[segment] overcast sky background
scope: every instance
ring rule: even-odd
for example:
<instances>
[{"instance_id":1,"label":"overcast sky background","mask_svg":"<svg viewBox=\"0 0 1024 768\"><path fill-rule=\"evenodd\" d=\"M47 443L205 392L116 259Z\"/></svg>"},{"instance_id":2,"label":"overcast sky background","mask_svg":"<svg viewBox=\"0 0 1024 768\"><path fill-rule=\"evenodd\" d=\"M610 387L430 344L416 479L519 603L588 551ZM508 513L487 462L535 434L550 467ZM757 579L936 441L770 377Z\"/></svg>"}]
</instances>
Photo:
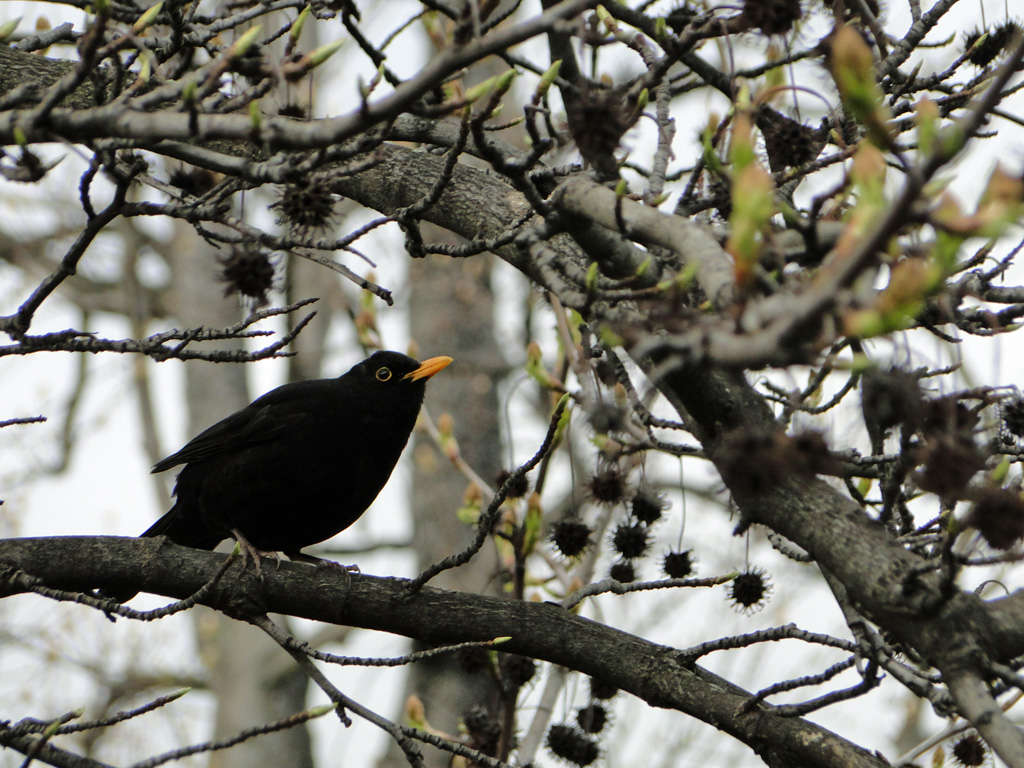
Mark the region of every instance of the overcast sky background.
<instances>
[{"instance_id":1,"label":"overcast sky background","mask_svg":"<svg viewBox=\"0 0 1024 768\"><path fill-rule=\"evenodd\" d=\"M10 427L0 433L0 535L137 534L165 511L157 502L142 445L132 381L134 358L109 354L87 358L90 380L74 426L76 445L68 471L55 477L45 471L56 462L61 415L80 361L69 354L0 357L0 419L45 415L46 425ZM35 597L20 597L0 604L0 717L48 717L88 704L93 694L92 674L80 668L95 659L122 663L136 656L158 666L187 667L194 652L191 620L183 615L146 627L122 621L112 626L93 612L74 606L55 607ZM802 568L771 553L760 535L752 537L750 560L769 569L776 585L775 601L752 619L723 609L722 590L601 598L590 603L587 614L635 630L652 640L682 647L715 637L796 621L802 628L848 635L831 599L817 581L804 580ZM682 716L632 705L620 697L607 765L756 766L761 762L743 747ZM44 156L67 155L61 165L38 185L29 188L0 181L0 218L9 232L31 234L63 221L72 237L83 218L76 202L68 197L85 165L74 147L50 145ZM707 667L751 688L827 666L840 658L783 644L706 658ZM892 757L889 737L900 722L898 687L888 682L868 697L815 714L811 719ZM381 228L358 246L378 259L377 282L396 290L396 307L379 309L387 345L402 350L407 345L405 263L401 237L393 228ZM732 522L722 513L699 514L703 503L690 498L684 546L698 547L703 577L743 566L747 544L730 536ZM968 158L946 170L962 200L973 202L997 159L1019 174L1024 166L1024 131L1001 120L998 140L977 143ZM401 465L370 512L337 540L339 546L403 539L411 531L403 501L408 475ZM1024 382L1020 342L998 338L961 344L965 380L977 385ZM322 766L363 766L381 751L386 737L362 721L345 730L328 717L315 724ZM181 363L149 363L163 446L168 454L187 441ZM354 51L344 51L319 75L318 114L341 114L356 104L356 74L368 80L373 72ZM371 708L395 716L401 685L400 670L331 670L331 678ZM930 41L979 25L982 5L990 22L1005 17L1004 0L963 0ZM54 25L68 19L80 28L84 16L52 3L2 2L0 23L22 15L22 29L31 29L41 14ZM408 649L404 639L356 631L343 651L355 655L399 655ZM415 11L416 4L390 1L368 10L365 18L376 41ZM399 550L389 549L359 558L364 573L412 576L413 558ZM35 284L0 263L0 315L14 311ZM43 305L32 331L45 332L79 325L79 315L56 297ZM172 705L182 733L201 738L194 719L208 716L210 704L198 691ZM427 53L414 30L392 49L393 65L406 76L421 67ZM695 125L678 124L677 157L687 160L707 109L727 110L723 100L695 104ZM152 755L151 719L118 727L137 737L125 739L124 760ZM269 361L247 366L254 397L284 380L284 363ZM673 493L670 517L658 527L657 553L676 545L682 522L682 498ZM346 330L338 329L336 351L324 369L338 375L361 357ZM86 256L84 269L104 273L118 257L116 240L99 239ZM941 365L950 361L947 345L914 341L914 364ZM108 337L129 337L131 328L113 316L95 315L88 328ZM517 435L517 461L525 460L539 441L544 425L533 425ZM625 139L639 158L649 157L650 123L643 123ZM499 295L516 296L523 289L503 264L495 272ZM586 684L571 682L555 723L585 698ZM799 69L798 83L825 91L826 76L820 66ZM879 358L906 361L904 340L894 347L883 341L872 346ZM651 461L650 475L667 481L679 476L678 462ZM850 409L836 414L839 440L855 431L865 451L862 428L849 425ZM425 355L459 354L440 339L418 339ZM949 51L926 51L923 73L946 66ZM695 465L687 465L683 483L701 487L710 483ZM907 28L903 8L892 8L887 27L892 33ZM20 756L0 751L0 768L21 764ZM806 372L797 370L775 375L781 381L798 382ZM349 230L372 216L360 213L342 223ZM820 102L800 100L809 115L821 112ZM160 265L153 258L142 266L159 280ZM1009 588L1022 585L1012 571L1002 575ZM340 31L322 24L323 43ZM164 222L146 221L142 225L166 233ZM143 596L138 605L160 605L160 599ZM1024 283L1018 267L1007 284ZM804 44L825 30L804 31ZM636 72L636 61L627 61L620 71ZM34 688L28 708L22 698L26 688ZM689 738L684 756L675 755L680 743ZM66 246L66 237L52 245L57 254ZM526 705L521 728L529 721L531 704ZM658 577L650 563L643 577ZM838 684L851 684L856 678L847 674ZM444 387L443 373L430 386ZM536 13L535 3L525 3L528 14ZM675 194L662 208L672 210ZM542 765L556 764L546 753Z\"/></svg>"}]
</instances>

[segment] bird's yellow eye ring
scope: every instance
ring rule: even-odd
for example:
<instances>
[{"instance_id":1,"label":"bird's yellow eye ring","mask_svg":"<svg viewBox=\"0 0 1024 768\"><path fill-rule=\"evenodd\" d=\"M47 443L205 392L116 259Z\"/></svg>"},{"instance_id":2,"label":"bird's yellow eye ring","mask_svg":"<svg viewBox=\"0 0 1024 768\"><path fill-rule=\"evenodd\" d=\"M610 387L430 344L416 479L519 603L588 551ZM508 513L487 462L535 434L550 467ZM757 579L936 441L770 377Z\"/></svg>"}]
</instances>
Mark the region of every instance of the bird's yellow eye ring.
<instances>
[{"instance_id":1,"label":"bird's yellow eye ring","mask_svg":"<svg viewBox=\"0 0 1024 768\"><path fill-rule=\"evenodd\" d=\"M381 367L376 371L375 376L378 381L385 382L392 378L392 373L390 369L386 367Z\"/></svg>"}]
</instances>

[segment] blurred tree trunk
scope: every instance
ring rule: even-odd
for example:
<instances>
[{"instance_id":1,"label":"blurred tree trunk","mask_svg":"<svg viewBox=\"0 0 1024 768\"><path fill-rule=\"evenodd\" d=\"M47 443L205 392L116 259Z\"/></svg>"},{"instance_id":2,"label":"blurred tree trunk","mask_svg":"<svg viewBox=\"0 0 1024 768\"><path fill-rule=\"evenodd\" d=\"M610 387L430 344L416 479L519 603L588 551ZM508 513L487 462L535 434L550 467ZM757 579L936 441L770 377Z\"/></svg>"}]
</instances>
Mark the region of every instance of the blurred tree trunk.
<instances>
[{"instance_id":1,"label":"blurred tree trunk","mask_svg":"<svg viewBox=\"0 0 1024 768\"><path fill-rule=\"evenodd\" d=\"M259 630L203 609L196 621L201 653L211 668L212 689L218 703L214 735L216 739L232 736L246 728L268 723L306 708L306 679L293 664L281 663L287 656ZM222 285L213 277L217 270L216 255L190 228L178 227L174 269L175 292L180 302L176 312L185 326L225 327L238 321L240 313L237 297L224 297ZM189 436L194 435L227 415L249 404L245 365L192 362L186 364L186 390L189 408ZM219 768L312 768L310 736L304 728L298 727L249 740L231 749L213 753L210 764Z\"/></svg>"},{"instance_id":2,"label":"blurred tree trunk","mask_svg":"<svg viewBox=\"0 0 1024 768\"><path fill-rule=\"evenodd\" d=\"M492 481L501 467L497 396L496 387L506 367L494 337L494 303L490 284L491 258L462 259L429 257L412 261L410 271L410 318L413 336L445 344L421 351L421 357L450 353L456 359L436 386L431 388L428 404L435 420L445 412L454 416L454 431L463 457L485 480ZM457 519L454 504L462 498L468 483L423 435L417 434L414 444L414 466L412 490L413 534L418 568L423 568L466 547L474 530ZM486 670L467 671L457 654L446 654L411 666L405 696L417 695L423 702L431 726L456 735L460 717L475 705L492 703L497 690ZM494 579L496 564L492 548L487 548L467 566L443 573L432 583L436 586L468 592L496 591L498 584ZM449 763L446 754L427 750L427 766L444 766ZM423 228L426 240L453 239L449 233ZM394 765L401 757L393 746L379 765Z\"/></svg>"},{"instance_id":3,"label":"blurred tree trunk","mask_svg":"<svg viewBox=\"0 0 1024 768\"><path fill-rule=\"evenodd\" d=\"M494 298L491 286L492 256L463 259L431 255L410 261L409 277L411 337L443 341L447 347L422 351L421 357L447 353L455 358L441 386L433 387L428 401L433 419L449 412L454 418L454 431L463 459L486 481L493 483L502 465L497 385L507 369L495 336ZM411 501L414 545L420 570L467 547L475 531L458 519L453 503L462 498L469 482L419 433L414 439L414 466ZM414 695L422 699L430 726L457 736L459 720L474 707L484 706L494 712L500 694L495 681L479 664L467 666L462 655L443 654L411 666L404 699ZM441 573L433 585L458 591L497 594L502 584L496 577L497 558L489 545L466 566ZM505 70L505 64L493 58L474 65L462 81L472 85ZM460 244L462 239L448 231L426 223L420 225L424 241ZM425 753L427 768L440 768L449 764L449 755L431 749ZM392 744L383 767L402 757ZM502 138L514 142L514 134L507 131Z\"/></svg>"},{"instance_id":4,"label":"blurred tree trunk","mask_svg":"<svg viewBox=\"0 0 1024 768\"><path fill-rule=\"evenodd\" d=\"M435 420L446 412L453 416L455 433L462 457L484 480L493 483L502 465L497 384L507 369L494 335L494 299L490 284L492 258L459 259L429 258L413 261L410 271L410 316L414 340L418 335L445 344L445 348L422 350L421 357L450 353L455 359L442 383L431 390L428 405ZM469 481L442 457L427 437L418 433L414 444L413 509L416 528L414 537L420 568L444 558L467 546L475 531L457 518L453 504L462 498ZM494 575L495 560L486 558L459 569L444 572L432 583L447 588L480 591ZM453 238L449 233L429 233L436 237Z\"/></svg>"},{"instance_id":5,"label":"blurred tree trunk","mask_svg":"<svg viewBox=\"0 0 1024 768\"><path fill-rule=\"evenodd\" d=\"M316 310L316 316L291 343L289 349L295 354L287 359L288 369L287 378L289 382L336 376L344 371L323 371L324 347L335 313L345 305L345 296L331 274L323 267L302 258L292 256L287 259L285 274L285 294L284 303L288 304L312 297L321 299L316 303L288 316L287 322L290 330L312 310Z\"/></svg>"}]
</instances>

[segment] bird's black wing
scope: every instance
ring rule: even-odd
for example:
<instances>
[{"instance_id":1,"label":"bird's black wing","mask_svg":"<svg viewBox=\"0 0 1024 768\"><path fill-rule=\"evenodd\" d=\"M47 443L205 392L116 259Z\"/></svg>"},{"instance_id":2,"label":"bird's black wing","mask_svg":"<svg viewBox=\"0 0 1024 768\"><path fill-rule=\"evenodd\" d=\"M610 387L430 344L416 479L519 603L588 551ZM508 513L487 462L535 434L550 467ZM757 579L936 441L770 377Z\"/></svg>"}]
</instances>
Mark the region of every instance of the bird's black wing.
<instances>
[{"instance_id":1,"label":"bird's black wing","mask_svg":"<svg viewBox=\"0 0 1024 768\"><path fill-rule=\"evenodd\" d=\"M282 387L255 401L250 405L208 428L175 453L159 461L152 469L151 473L159 473L178 465L194 462L201 462L232 454L253 446L273 441L305 418L307 412L300 401L280 397Z\"/></svg>"}]
</instances>

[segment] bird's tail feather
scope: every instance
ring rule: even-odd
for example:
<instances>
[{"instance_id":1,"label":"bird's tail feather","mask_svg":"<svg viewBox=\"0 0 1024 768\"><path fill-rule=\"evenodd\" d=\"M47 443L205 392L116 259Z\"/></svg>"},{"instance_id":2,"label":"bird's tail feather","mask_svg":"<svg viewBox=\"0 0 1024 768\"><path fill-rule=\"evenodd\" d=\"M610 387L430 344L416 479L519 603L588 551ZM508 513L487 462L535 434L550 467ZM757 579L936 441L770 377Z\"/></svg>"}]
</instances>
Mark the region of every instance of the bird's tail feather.
<instances>
[{"instance_id":1,"label":"bird's tail feather","mask_svg":"<svg viewBox=\"0 0 1024 768\"><path fill-rule=\"evenodd\" d=\"M212 550L223 540L224 536L219 536L208 528L191 524L183 520L176 505L139 536L148 538L165 535L177 544L198 549ZM126 602L136 596L139 592L119 592L111 590L99 590L100 595L122 603Z\"/></svg>"},{"instance_id":2,"label":"bird's tail feather","mask_svg":"<svg viewBox=\"0 0 1024 768\"><path fill-rule=\"evenodd\" d=\"M176 505L143 533L140 537L153 537L165 535L174 542L181 545L194 548L212 550L226 537L211 531L208 527L197 525L183 519Z\"/></svg>"}]
</instances>

